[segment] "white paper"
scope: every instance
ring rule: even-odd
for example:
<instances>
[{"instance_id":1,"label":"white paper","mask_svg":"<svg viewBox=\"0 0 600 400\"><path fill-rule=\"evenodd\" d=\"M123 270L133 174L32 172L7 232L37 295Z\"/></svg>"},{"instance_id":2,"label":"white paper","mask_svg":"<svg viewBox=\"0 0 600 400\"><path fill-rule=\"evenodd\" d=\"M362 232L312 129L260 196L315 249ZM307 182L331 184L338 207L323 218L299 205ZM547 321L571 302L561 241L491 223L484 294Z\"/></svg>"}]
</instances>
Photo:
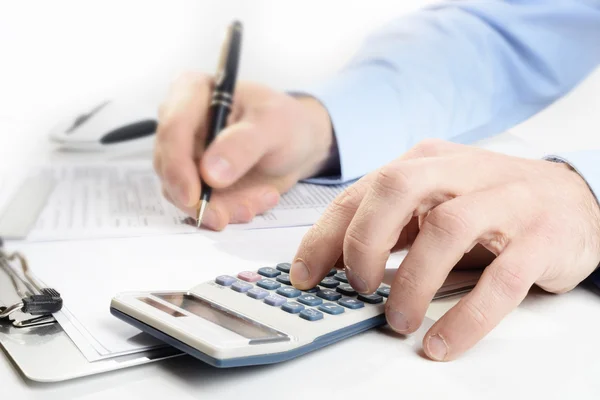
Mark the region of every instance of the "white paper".
<instances>
[{"instance_id":1,"label":"white paper","mask_svg":"<svg viewBox=\"0 0 600 400\"><path fill-rule=\"evenodd\" d=\"M26 237L28 241L41 241L130 237L163 234L187 234L199 232L192 220L167 201L162 195L160 181L148 162L121 162L106 164L71 164L43 167L32 171L31 175L52 176L57 182L34 226ZM267 213L258 216L250 223L230 226L236 230L305 226L314 224L331 201L343 189L344 185L323 186L312 184L300 183L282 196L278 205ZM0 188L0 199L10 198L9 185L4 183Z\"/></svg>"}]
</instances>

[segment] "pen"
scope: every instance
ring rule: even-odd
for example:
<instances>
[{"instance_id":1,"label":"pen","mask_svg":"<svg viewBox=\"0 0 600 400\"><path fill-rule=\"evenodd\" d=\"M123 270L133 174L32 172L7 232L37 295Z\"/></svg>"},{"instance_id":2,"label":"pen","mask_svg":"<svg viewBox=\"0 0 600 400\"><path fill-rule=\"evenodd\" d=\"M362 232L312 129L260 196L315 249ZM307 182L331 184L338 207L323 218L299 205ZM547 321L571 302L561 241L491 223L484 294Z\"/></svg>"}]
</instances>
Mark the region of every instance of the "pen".
<instances>
[{"instance_id":1,"label":"pen","mask_svg":"<svg viewBox=\"0 0 600 400\"><path fill-rule=\"evenodd\" d=\"M242 24L238 21L234 21L228 28L226 37L222 48L216 76L215 77L215 87L212 96L209 113L210 121L205 143L205 149L211 144L219 132L225 128L228 116L231 109L235 85L237 77L241 46L242 32ZM203 215L210 200L212 188L202 180L201 185L201 193L199 205L197 212L197 228L201 226Z\"/></svg>"}]
</instances>

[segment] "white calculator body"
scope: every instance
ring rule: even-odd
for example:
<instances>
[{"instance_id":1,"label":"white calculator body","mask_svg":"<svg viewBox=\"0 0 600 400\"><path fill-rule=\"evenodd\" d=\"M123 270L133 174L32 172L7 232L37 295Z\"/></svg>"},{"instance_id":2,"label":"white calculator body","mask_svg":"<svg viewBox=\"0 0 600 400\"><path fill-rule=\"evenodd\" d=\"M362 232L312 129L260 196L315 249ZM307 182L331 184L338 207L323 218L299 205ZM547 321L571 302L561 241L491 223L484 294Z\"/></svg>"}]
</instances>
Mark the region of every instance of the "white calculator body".
<instances>
[{"instance_id":1,"label":"white calculator body","mask_svg":"<svg viewBox=\"0 0 600 400\"><path fill-rule=\"evenodd\" d=\"M169 344L215 367L233 367L281 362L298 356L385 323L384 306L389 290L388 285L383 285L372 295L357 295L348 283L344 272L333 269L328 276L315 288L308 291L300 291L291 286L288 275L290 267L289 263L281 263L274 267L261 268L257 271L243 271L235 277L226 275L220 276L213 281L203 283L186 292L130 292L117 295L111 302L111 312L117 317Z\"/></svg>"}]
</instances>

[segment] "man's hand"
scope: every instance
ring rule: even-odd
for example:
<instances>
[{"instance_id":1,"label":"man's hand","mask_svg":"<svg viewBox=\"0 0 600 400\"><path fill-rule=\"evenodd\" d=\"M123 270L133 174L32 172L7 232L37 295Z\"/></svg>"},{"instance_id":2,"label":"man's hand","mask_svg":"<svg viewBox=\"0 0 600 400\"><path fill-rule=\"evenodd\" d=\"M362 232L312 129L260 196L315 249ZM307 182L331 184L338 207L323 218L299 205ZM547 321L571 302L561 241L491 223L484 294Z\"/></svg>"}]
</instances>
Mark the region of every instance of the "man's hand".
<instances>
[{"instance_id":1,"label":"man's hand","mask_svg":"<svg viewBox=\"0 0 600 400\"><path fill-rule=\"evenodd\" d=\"M600 210L597 202L584 180L567 165L538 160L519 159L471 147L434 140L422 143L400 158L363 178L340 195L304 237L292 267L291 280L296 287L304 289L316 286L334 264L345 266L348 279L357 291L367 293L375 291L381 283L388 255L395 249L410 248L397 272L386 307L387 322L399 333L412 333L421 325L429 303L449 273L466 254L479 244L496 256L484 272L474 290L465 296L434 325L425 336L423 344L426 355L435 360L453 360L474 345L501 321L503 317L520 304L533 284L553 293L568 292L589 275L600 263Z\"/></svg>"},{"instance_id":2,"label":"man's hand","mask_svg":"<svg viewBox=\"0 0 600 400\"><path fill-rule=\"evenodd\" d=\"M162 182L165 197L193 217L200 195L200 178L204 180L215 189L204 219L205 226L215 230L221 230L229 223L249 222L256 214L263 213L277 204L280 194L289 189L299 180L313 176L322 171L329 158L333 143L333 134L327 111L313 98L295 98L260 85L244 82L237 85L227 128L221 132L209 148L204 149L213 82L209 76L191 73L183 76L174 83L167 99L161 107L154 156L154 167Z\"/></svg>"}]
</instances>

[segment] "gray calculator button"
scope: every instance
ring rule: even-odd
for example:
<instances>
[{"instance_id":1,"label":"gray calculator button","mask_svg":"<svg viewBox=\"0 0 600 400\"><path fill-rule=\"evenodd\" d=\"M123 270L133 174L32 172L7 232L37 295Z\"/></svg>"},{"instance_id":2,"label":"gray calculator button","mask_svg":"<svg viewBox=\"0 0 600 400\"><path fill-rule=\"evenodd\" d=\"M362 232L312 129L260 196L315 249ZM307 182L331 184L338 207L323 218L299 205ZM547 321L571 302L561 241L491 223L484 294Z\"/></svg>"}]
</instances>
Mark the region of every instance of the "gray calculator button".
<instances>
[{"instance_id":1,"label":"gray calculator button","mask_svg":"<svg viewBox=\"0 0 600 400\"><path fill-rule=\"evenodd\" d=\"M381 286L377 291L377 295L378 294L386 298L389 296L390 292L390 287Z\"/></svg>"},{"instance_id":2,"label":"gray calculator button","mask_svg":"<svg viewBox=\"0 0 600 400\"><path fill-rule=\"evenodd\" d=\"M281 272L274 268L268 267L263 267L258 270L258 274L269 278L273 278L281 274Z\"/></svg>"},{"instance_id":3,"label":"gray calculator button","mask_svg":"<svg viewBox=\"0 0 600 400\"><path fill-rule=\"evenodd\" d=\"M326 288L334 289L335 288L340 284L340 281L334 279L329 277L325 277L320 283L320 285Z\"/></svg>"},{"instance_id":4,"label":"gray calculator button","mask_svg":"<svg viewBox=\"0 0 600 400\"><path fill-rule=\"evenodd\" d=\"M383 301L383 297L377 294L371 294L367 295L363 294L358 294L358 299L364 302L371 304L375 304L380 303Z\"/></svg>"},{"instance_id":5,"label":"gray calculator button","mask_svg":"<svg viewBox=\"0 0 600 400\"><path fill-rule=\"evenodd\" d=\"M297 301L305 305L310 306L317 306L323 303L323 300L311 294L304 294L297 298Z\"/></svg>"},{"instance_id":6,"label":"gray calculator button","mask_svg":"<svg viewBox=\"0 0 600 400\"><path fill-rule=\"evenodd\" d=\"M231 276L225 275L220 275L222 276L218 276L215 280L216 283L223 286L230 286L237 281L237 279Z\"/></svg>"},{"instance_id":7,"label":"gray calculator button","mask_svg":"<svg viewBox=\"0 0 600 400\"><path fill-rule=\"evenodd\" d=\"M296 302L285 302L281 307L281 309L287 312L292 314L296 314L300 312L305 309L305 306Z\"/></svg>"},{"instance_id":8,"label":"gray calculator button","mask_svg":"<svg viewBox=\"0 0 600 400\"><path fill-rule=\"evenodd\" d=\"M253 285L251 284L240 281L239 281L235 283L230 288L234 290L234 291L242 293L245 293L253 287Z\"/></svg>"},{"instance_id":9,"label":"gray calculator button","mask_svg":"<svg viewBox=\"0 0 600 400\"><path fill-rule=\"evenodd\" d=\"M336 274L339 271L335 268L333 268L328 272L327 277L330 277Z\"/></svg>"},{"instance_id":10,"label":"gray calculator button","mask_svg":"<svg viewBox=\"0 0 600 400\"><path fill-rule=\"evenodd\" d=\"M306 320L311 321L315 321L319 320L323 318L323 314L319 311L310 308L304 310L299 313L300 317Z\"/></svg>"},{"instance_id":11,"label":"gray calculator button","mask_svg":"<svg viewBox=\"0 0 600 400\"><path fill-rule=\"evenodd\" d=\"M264 279L257 282L256 285L264 289L270 290L274 290L279 288L280 286L281 288L281 284L277 282L270 279Z\"/></svg>"},{"instance_id":12,"label":"gray calculator button","mask_svg":"<svg viewBox=\"0 0 600 400\"><path fill-rule=\"evenodd\" d=\"M338 272L335 276L334 274L334 279L338 280L341 282L345 283L349 283L345 272Z\"/></svg>"},{"instance_id":13,"label":"gray calculator button","mask_svg":"<svg viewBox=\"0 0 600 400\"><path fill-rule=\"evenodd\" d=\"M336 291L328 289L323 289L316 294L317 296L326 300L333 301L335 301L339 300L342 296L341 294L336 292Z\"/></svg>"},{"instance_id":14,"label":"gray calculator button","mask_svg":"<svg viewBox=\"0 0 600 400\"><path fill-rule=\"evenodd\" d=\"M277 307L281 306L282 304L286 302L286 298L273 294L268 295L270 296L265 297L264 302L269 305Z\"/></svg>"},{"instance_id":15,"label":"gray calculator button","mask_svg":"<svg viewBox=\"0 0 600 400\"><path fill-rule=\"evenodd\" d=\"M278 265L277 263L276 269L287 274L289 274L291 268L291 264L289 263L279 263Z\"/></svg>"},{"instance_id":16,"label":"gray calculator button","mask_svg":"<svg viewBox=\"0 0 600 400\"><path fill-rule=\"evenodd\" d=\"M344 308L336 304L332 303L324 303L318 307L318 309L329 314L336 315L341 314L344 312Z\"/></svg>"},{"instance_id":17,"label":"gray calculator button","mask_svg":"<svg viewBox=\"0 0 600 400\"><path fill-rule=\"evenodd\" d=\"M317 286L315 287L314 287L310 289L304 290L305 293L316 293L320 290L322 290Z\"/></svg>"},{"instance_id":18,"label":"gray calculator button","mask_svg":"<svg viewBox=\"0 0 600 400\"><path fill-rule=\"evenodd\" d=\"M358 293L352 288L352 286L348 284L340 284L335 290L342 294L348 296L354 296Z\"/></svg>"},{"instance_id":19,"label":"gray calculator button","mask_svg":"<svg viewBox=\"0 0 600 400\"><path fill-rule=\"evenodd\" d=\"M269 291L257 288L251 288L247 293L248 296L255 299L263 299L269 295Z\"/></svg>"},{"instance_id":20,"label":"gray calculator button","mask_svg":"<svg viewBox=\"0 0 600 400\"><path fill-rule=\"evenodd\" d=\"M277 281L286 285L291 285L291 283L290 278L288 274L280 274L276 279Z\"/></svg>"},{"instance_id":21,"label":"gray calculator button","mask_svg":"<svg viewBox=\"0 0 600 400\"><path fill-rule=\"evenodd\" d=\"M301 293L299 290L293 287L289 286L286 286L279 288L276 293L283 296L290 298L298 297Z\"/></svg>"},{"instance_id":22,"label":"gray calculator button","mask_svg":"<svg viewBox=\"0 0 600 400\"><path fill-rule=\"evenodd\" d=\"M364 307L364 303L356 299L352 298L342 298L337 302L341 305L347 308L352 309L358 309Z\"/></svg>"}]
</instances>

